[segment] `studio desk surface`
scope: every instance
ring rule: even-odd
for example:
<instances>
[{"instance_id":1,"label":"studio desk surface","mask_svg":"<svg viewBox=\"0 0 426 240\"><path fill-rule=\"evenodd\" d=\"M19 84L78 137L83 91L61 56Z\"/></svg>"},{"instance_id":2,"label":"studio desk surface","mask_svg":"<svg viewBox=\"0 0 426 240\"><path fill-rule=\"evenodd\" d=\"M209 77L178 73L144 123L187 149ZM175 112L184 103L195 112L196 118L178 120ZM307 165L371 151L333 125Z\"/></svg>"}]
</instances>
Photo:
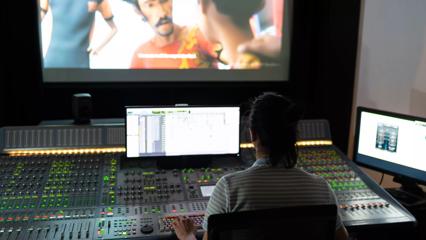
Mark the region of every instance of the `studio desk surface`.
<instances>
[{"instance_id":1,"label":"studio desk surface","mask_svg":"<svg viewBox=\"0 0 426 240\"><path fill-rule=\"evenodd\" d=\"M240 159L216 159L206 168L159 169L152 160L128 165L124 163L123 142L123 126L108 126L88 129L81 127L77 128L80 133L69 139L69 131L76 131L71 127L61 127L57 128L37 127L3 128L0 132L1 136L0 145L6 154L0 157L0 239L114 239L133 238L148 239L169 238L174 236L170 224L177 215L185 215L193 219L197 226L201 225L211 189L222 175L248 168L253 162L253 149L242 147ZM350 232L373 231L377 232L394 230L407 231L415 225L415 218L400 204L348 159L333 145L300 147L297 167L326 179L335 193L338 200L338 209L344 224ZM116 149L103 152L101 150L49 152L29 152L29 149L40 149L31 145L47 144L54 148L80 149L89 146ZM27 152L15 153L11 150L26 149Z\"/></svg>"}]
</instances>

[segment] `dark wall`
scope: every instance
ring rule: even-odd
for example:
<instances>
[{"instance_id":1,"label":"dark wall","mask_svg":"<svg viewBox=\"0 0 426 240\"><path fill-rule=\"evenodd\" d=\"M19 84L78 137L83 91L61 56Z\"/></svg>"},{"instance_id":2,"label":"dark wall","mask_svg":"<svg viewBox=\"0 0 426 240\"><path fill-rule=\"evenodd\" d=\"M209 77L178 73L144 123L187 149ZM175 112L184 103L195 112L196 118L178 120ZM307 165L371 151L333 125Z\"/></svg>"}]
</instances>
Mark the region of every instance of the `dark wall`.
<instances>
[{"instance_id":1,"label":"dark wall","mask_svg":"<svg viewBox=\"0 0 426 240\"><path fill-rule=\"evenodd\" d=\"M329 0L326 4L322 4L316 9L319 21L317 27L318 35L317 44L317 61L314 67L316 81L311 82L311 87L313 91L311 107L310 109L314 116L323 116L329 120L332 131L333 140L343 151L347 151L353 95L357 49L359 18L360 6L360 1L356 0L343 1L335 0Z\"/></svg>"},{"instance_id":2,"label":"dark wall","mask_svg":"<svg viewBox=\"0 0 426 240\"><path fill-rule=\"evenodd\" d=\"M23 2L13 1L9 1L1 7L1 30L2 28L1 55L2 58L0 70L0 125L11 125L36 124L41 115L39 110L42 91L41 80L41 64L39 44L37 22L38 16L35 10L37 6L37 1L29 1Z\"/></svg>"},{"instance_id":3,"label":"dark wall","mask_svg":"<svg viewBox=\"0 0 426 240\"><path fill-rule=\"evenodd\" d=\"M295 0L290 82L284 83L161 83L137 84L89 84L85 85L67 84L41 84L41 71L39 41L37 33L37 14L35 1L24 2L8 1L2 11L2 27L6 29L7 43L2 45L7 61L1 67L0 125L17 125L34 124L41 120L71 118L71 104L72 94L79 92L90 92L93 99L93 116L99 118L123 116L123 105L146 105L184 103L195 104L240 104L264 91L276 91L291 96L301 105L305 112L305 118L325 118L331 122L334 141L342 150L346 150L352 99L358 27L359 4L358 0L348 0L343 3L336 0ZM19 16L8 9L20 9Z\"/></svg>"}]
</instances>

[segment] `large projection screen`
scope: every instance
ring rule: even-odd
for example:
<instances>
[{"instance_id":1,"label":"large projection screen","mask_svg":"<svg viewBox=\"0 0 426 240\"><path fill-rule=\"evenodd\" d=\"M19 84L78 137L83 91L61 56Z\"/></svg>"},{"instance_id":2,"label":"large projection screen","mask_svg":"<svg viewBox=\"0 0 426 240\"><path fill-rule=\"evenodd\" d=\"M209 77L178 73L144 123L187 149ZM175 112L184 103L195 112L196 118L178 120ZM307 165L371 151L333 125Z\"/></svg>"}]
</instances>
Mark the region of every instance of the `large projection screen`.
<instances>
[{"instance_id":1,"label":"large projection screen","mask_svg":"<svg viewBox=\"0 0 426 240\"><path fill-rule=\"evenodd\" d=\"M40 0L40 33L42 48L44 82L65 83L79 82L129 82L186 81L208 82L215 81L237 82L246 81L265 82L284 81L288 80L289 70L292 5L291 0L238 0L239 8L228 6L230 1L217 0L204 2L222 2L224 10L203 7L198 0ZM275 56L262 56L250 54L241 54L238 50L238 44L265 37L276 43ZM222 15L217 19L217 12Z\"/></svg>"}]
</instances>

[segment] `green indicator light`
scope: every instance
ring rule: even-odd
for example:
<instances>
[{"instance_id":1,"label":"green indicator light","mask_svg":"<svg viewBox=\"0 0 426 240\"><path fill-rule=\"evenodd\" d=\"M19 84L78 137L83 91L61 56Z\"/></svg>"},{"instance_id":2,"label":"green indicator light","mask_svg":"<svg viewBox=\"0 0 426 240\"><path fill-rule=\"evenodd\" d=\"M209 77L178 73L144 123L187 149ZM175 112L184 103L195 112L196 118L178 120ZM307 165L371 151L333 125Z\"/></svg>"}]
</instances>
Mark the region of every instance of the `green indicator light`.
<instances>
[{"instance_id":1,"label":"green indicator light","mask_svg":"<svg viewBox=\"0 0 426 240\"><path fill-rule=\"evenodd\" d=\"M104 176L103 178L104 182L110 181L109 180L109 176Z\"/></svg>"}]
</instances>

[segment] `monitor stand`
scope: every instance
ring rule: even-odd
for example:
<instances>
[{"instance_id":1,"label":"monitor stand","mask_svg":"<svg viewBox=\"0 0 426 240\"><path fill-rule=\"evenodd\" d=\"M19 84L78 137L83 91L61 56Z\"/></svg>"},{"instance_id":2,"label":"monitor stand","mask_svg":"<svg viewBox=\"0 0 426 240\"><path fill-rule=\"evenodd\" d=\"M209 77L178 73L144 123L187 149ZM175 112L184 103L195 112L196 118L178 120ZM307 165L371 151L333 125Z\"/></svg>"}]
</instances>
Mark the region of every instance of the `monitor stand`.
<instances>
[{"instance_id":1,"label":"monitor stand","mask_svg":"<svg viewBox=\"0 0 426 240\"><path fill-rule=\"evenodd\" d=\"M199 168L208 167L210 166L212 161L212 157L210 156L177 156L175 157L169 156L166 157L158 158L156 162L157 163L157 167L161 169L173 169L194 168Z\"/></svg>"},{"instance_id":2,"label":"monitor stand","mask_svg":"<svg viewBox=\"0 0 426 240\"><path fill-rule=\"evenodd\" d=\"M395 176L393 180L393 181L401 184L401 188L393 188L387 189L388 192L400 202L404 205L407 206L414 206L426 204L426 194L420 186L415 182L409 179L399 176Z\"/></svg>"}]
</instances>

